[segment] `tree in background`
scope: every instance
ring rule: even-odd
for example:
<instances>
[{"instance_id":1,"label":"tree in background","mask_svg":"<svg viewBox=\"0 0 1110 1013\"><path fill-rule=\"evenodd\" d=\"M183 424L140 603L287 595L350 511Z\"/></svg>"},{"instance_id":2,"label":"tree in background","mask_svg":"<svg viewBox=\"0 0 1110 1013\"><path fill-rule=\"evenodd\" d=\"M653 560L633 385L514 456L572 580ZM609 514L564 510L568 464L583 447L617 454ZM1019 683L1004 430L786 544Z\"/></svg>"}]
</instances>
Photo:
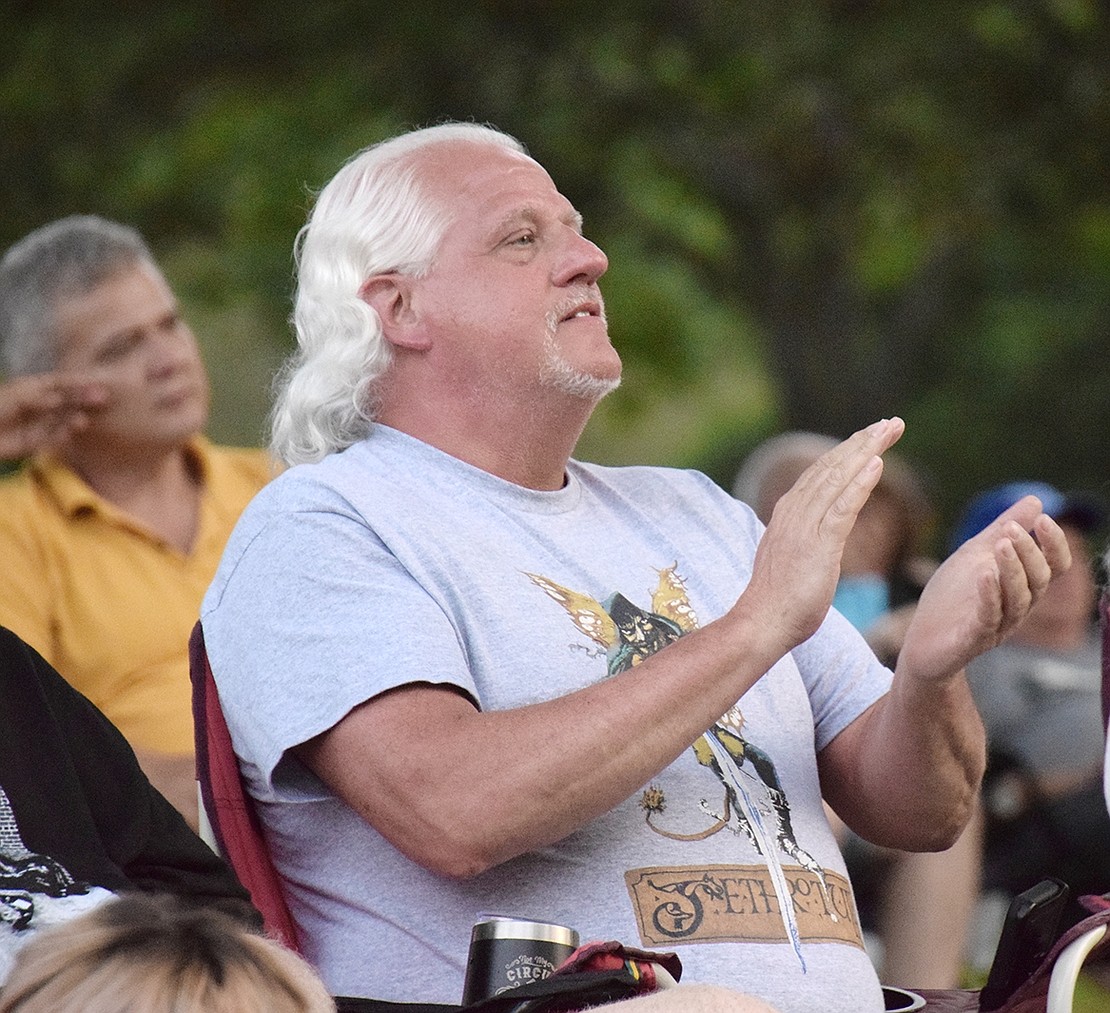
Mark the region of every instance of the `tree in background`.
<instances>
[{"instance_id":1,"label":"tree in background","mask_svg":"<svg viewBox=\"0 0 1110 1013\"><path fill-rule=\"evenodd\" d=\"M451 117L487 120L521 137L585 214L588 233L610 253L613 265L604 287L628 380L591 422L582 447L585 457L702 466L724 483L748 447L777 428L809 428L840 435L880 415L903 414L909 425L904 451L933 473L942 516L976 488L1020 474L1066 486L1105 487L1107 478L1100 437L1110 428L1108 333L1110 317L1110 18L1095 0L928 0L909 6L876 0L745 3L703 0L387 5L375 2L210 4L184 0L172 6L17 4L0 39L0 164L7 200L0 240L4 245L47 219L85 209L132 221L150 236L180 291L218 377L216 426L224 438L259 439L271 371L287 346L292 239L318 186L355 150L398 130Z\"/></svg>"}]
</instances>

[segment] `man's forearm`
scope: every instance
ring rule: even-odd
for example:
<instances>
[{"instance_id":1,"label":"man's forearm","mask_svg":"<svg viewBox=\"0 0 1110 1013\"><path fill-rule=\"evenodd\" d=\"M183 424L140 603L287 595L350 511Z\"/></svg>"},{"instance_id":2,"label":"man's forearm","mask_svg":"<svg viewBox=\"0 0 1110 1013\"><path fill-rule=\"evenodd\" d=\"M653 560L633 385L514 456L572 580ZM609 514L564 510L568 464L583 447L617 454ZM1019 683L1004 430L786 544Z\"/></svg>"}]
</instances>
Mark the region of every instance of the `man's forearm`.
<instances>
[{"instance_id":1,"label":"man's forearm","mask_svg":"<svg viewBox=\"0 0 1110 1013\"><path fill-rule=\"evenodd\" d=\"M985 735L963 670L969 661L998 644L1023 620L1052 578L1067 570L1071 560L1066 538L1057 524L1043 512L1040 502L1031 496L1020 501L956 551L934 572L919 600L900 650L892 690L821 751L822 790L836 811L855 830L870 841L907 850L940 850L951 845L969 818L985 766Z\"/></svg>"},{"instance_id":2,"label":"man's forearm","mask_svg":"<svg viewBox=\"0 0 1110 1013\"><path fill-rule=\"evenodd\" d=\"M558 841L617 805L670 763L725 712L785 651L754 618L730 615L675 642L633 668L567 696L512 710L480 712L454 691L423 685L401 688L358 707L329 732L297 749L302 760L404 854L439 873L466 878L518 855Z\"/></svg>"},{"instance_id":3,"label":"man's forearm","mask_svg":"<svg viewBox=\"0 0 1110 1013\"><path fill-rule=\"evenodd\" d=\"M857 833L876 844L912 851L944 850L956 840L972 813L985 766L985 735L964 674L960 672L946 680L923 683L903 675L896 676L892 690L832 742L822 754L822 787L826 798ZM859 758L857 763L841 762L852 751Z\"/></svg>"}]
</instances>

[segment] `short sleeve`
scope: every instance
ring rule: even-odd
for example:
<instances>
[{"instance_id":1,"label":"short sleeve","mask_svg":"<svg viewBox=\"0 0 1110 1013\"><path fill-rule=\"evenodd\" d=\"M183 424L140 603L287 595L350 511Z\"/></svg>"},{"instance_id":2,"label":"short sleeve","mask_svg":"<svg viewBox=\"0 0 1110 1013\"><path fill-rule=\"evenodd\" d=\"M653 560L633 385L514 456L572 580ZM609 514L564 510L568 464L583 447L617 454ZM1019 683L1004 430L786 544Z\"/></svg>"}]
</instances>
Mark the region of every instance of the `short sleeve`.
<instances>
[{"instance_id":1,"label":"short sleeve","mask_svg":"<svg viewBox=\"0 0 1110 1013\"><path fill-rule=\"evenodd\" d=\"M816 633L792 652L808 692L814 717L815 746L819 752L868 708L889 691L894 676L877 658L860 633L835 608L831 610Z\"/></svg>"},{"instance_id":2,"label":"short sleeve","mask_svg":"<svg viewBox=\"0 0 1110 1013\"><path fill-rule=\"evenodd\" d=\"M240 551L220 588L206 600L202 618L209 658L235 749L256 798L306 801L327 797L328 791L287 751L334 726L355 707L391 688L418 682L455 686L475 700L477 696L459 633L440 604L409 573L356 512L313 510L288 512L269 518Z\"/></svg>"}]
</instances>

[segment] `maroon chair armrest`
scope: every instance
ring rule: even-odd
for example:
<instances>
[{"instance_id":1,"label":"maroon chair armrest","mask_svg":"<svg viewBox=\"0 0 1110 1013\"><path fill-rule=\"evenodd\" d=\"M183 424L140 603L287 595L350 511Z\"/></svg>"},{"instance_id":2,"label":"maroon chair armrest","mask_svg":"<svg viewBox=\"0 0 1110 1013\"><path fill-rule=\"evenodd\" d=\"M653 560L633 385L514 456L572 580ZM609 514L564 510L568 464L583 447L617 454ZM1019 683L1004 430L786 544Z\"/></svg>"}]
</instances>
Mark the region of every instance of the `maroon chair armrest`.
<instances>
[{"instance_id":1,"label":"maroon chair armrest","mask_svg":"<svg viewBox=\"0 0 1110 1013\"><path fill-rule=\"evenodd\" d=\"M253 903L262 915L266 933L295 951L300 951L294 923L286 901L282 882L272 862L256 809L243 784L205 647L202 627L198 620L190 639L190 677L192 682L197 771L203 801L218 847L250 894Z\"/></svg>"}]
</instances>

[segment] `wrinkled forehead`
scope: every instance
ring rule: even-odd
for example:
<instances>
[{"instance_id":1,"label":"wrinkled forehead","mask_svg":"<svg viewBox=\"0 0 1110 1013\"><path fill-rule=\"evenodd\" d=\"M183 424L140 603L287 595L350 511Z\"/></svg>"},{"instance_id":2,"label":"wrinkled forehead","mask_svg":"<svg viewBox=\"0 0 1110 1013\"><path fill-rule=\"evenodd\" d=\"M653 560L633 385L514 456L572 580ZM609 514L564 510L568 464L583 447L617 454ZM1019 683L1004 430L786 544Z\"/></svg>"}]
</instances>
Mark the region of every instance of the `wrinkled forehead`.
<instances>
[{"instance_id":1,"label":"wrinkled forehead","mask_svg":"<svg viewBox=\"0 0 1110 1013\"><path fill-rule=\"evenodd\" d=\"M111 340L124 332L148 325L151 321L177 309L176 298L158 266L146 260L138 260L105 277L93 285L70 293L55 304L53 315L53 328L58 356L63 357L71 350L94 346Z\"/></svg>"},{"instance_id":2,"label":"wrinkled forehead","mask_svg":"<svg viewBox=\"0 0 1110 1013\"><path fill-rule=\"evenodd\" d=\"M421 187L452 224L471 223L478 225L495 222L516 211L542 206L563 217L575 217L574 208L560 192L544 167L526 154L504 147L464 140L440 143L412 154L412 166Z\"/></svg>"}]
</instances>

